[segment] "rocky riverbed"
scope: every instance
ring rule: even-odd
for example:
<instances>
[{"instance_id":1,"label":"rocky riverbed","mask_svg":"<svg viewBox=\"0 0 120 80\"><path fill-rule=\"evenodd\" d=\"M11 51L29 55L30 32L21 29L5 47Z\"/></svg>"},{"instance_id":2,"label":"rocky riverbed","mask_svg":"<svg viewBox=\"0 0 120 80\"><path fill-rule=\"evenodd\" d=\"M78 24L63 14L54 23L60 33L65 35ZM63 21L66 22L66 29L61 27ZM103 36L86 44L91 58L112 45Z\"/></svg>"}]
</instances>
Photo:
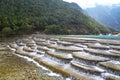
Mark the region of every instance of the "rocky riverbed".
<instances>
[{"instance_id":1,"label":"rocky riverbed","mask_svg":"<svg viewBox=\"0 0 120 80\"><path fill-rule=\"evenodd\" d=\"M120 80L120 41L118 40L99 39L87 38L83 38L63 37L59 37L43 35L39 35L33 34L35 35L25 37L20 39L14 40L10 42L3 44L1 42L0 49L0 79L3 80ZM40 67L43 66L47 68Z\"/></svg>"},{"instance_id":2,"label":"rocky riverbed","mask_svg":"<svg viewBox=\"0 0 120 80\"><path fill-rule=\"evenodd\" d=\"M41 67L40 67L31 61L27 61L29 60L23 58L16 55L10 50L5 46L7 45L0 45L0 80L64 80L64 78L60 76L56 76L52 75L48 76L50 75L47 75L52 73L48 70L41 69L43 68Z\"/></svg>"}]
</instances>

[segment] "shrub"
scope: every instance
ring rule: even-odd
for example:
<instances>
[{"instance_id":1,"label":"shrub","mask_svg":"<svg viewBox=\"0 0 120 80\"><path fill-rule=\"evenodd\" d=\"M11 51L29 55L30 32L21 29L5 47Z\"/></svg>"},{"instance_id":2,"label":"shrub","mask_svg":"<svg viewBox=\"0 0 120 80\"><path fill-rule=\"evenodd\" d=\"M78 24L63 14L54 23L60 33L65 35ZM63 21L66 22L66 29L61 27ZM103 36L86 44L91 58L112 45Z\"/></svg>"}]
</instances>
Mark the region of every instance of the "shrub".
<instances>
[{"instance_id":1,"label":"shrub","mask_svg":"<svg viewBox=\"0 0 120 80\"><path fill-rule=\"evenodd\" d=\"M2 34L4 34L6 36L11 35L9 34L13 31L12 30L10 27L6 27L2 29Z\"/></svg>"},{"instance_id":2,"label":"shrub","mask_svg":"<svg viewBox=\"0 0 120 80\"><path fill-rule=\"evenodd\" d=\"M49 25L48 27L47 25L44 32L48 34L60 34L60 30L61 30L59 26L57 25Z\"/></svg>"}]
</instances>

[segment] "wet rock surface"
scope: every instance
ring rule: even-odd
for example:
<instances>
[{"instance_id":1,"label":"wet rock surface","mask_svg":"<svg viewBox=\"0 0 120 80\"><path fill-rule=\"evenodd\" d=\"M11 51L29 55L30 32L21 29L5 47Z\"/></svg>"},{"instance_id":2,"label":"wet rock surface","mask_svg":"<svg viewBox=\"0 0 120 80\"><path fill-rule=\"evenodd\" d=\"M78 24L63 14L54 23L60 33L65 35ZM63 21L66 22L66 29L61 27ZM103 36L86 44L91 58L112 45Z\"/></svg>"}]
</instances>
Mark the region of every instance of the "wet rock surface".
<instances>
[{"instance_id":1,"label":"wet rock surface","mask_svg":"<svg viewBox=\"0 0 120 80\"><path fill-rule=\"evenodd\" d=\"M18 73L20 72L17 72L17 69L21 71L21 74L25 74L28 76L23 79L20 74L16 77L12 79L12 78L5 74L1 75L8 76L8 78L3 78L11 80L17 79L18 80L24 79L27 80L62 80L66 79L75 80L119 80L120 78L120 53L120 41L118 40L109 40L97 39L77 38L65 38L49 36L34 35L27 38L12 42L8 44L9 49L13 52L12 53L23 56L27 56L26 57L31 59L38 63L40 65L44 66L52 71L61 75L61 76L57 77L59 76L50 77L49 75L45 74L49 72L47 71L37 67L31 62L26 61L23 57L23 59L18 57L18 56L11 54L10 55L6 54L8 58L11 57L11 55L18 58L12 62L13 57L11 60L7 59L8 61L8 66L9 64L14 65L18 64L22 67L18 68L14 67L16 71L12 71ZM0 69L2 64L4 65L4 63L1 63L3 61L4 61L1 56L0 61ZM28 73L25 73L24 67L27 67ZM0 47L0 51L3 50L7 49L6 48ZM29 78L28 75L31 75L35 77L30 78L32 77ZM35 76L31 73L35 71ZM0 73L4 73L5 72L1 72L1 70ZM21 75L24 76L26 75Z\"/></svg>"},{"instance_id":2,"label":"wet rock surface","mask_svg":"<svg viewBox=\"0 0 120 80\"><path fill-rule=\"evenodd\" d=\"M40 67L36 66L32 61L27 61L27 60L17 56L16 55L12 53L13 52L7 49L9 48L5 47L4 48L8 50L6 51L0 51L0 80L64 80L64 79L63 77L51 76L50 76L45 73L51 73L48 71L44 70Z\"/></svg>"},{"instance_id":3,"label":"wet rock surface","mask_svg":"<svg viewBox=\"0 0 120 80\"><path fill-rule=\"evenodd\" d=\"M120 62L118 61L109 61L105 62L100 62L99 64L104 67L110 69L110 70L115 72L119 74L117 75L120 75Z\"/></svg>"},{"instance_id":4,"label":"wet rock surface","mask_svg":"<svg viewBox=\"0 0 120 80\"><path fill-rule=\"evenodd\" d=\"M92 55L88 53L82 52L73 52L73 56L77 58L90 61L101 62L108 61L110 59L106 58Z\"/></svg>"},{"instance_id":5,"label":"wet rock surface","mask_svg":"<svg viewBox=\"0 0 120 80\"><path fill-rule=\"evenodd\" d=\"M71 64L76 67L80 69L81 69L82 72L82 70L85 71L83 70L93 73L91 72L96 73L101 73L105 71L95 66L85 65L86 64L81 64L77 62L72 61Z\"/></svg>"}]
</instances>

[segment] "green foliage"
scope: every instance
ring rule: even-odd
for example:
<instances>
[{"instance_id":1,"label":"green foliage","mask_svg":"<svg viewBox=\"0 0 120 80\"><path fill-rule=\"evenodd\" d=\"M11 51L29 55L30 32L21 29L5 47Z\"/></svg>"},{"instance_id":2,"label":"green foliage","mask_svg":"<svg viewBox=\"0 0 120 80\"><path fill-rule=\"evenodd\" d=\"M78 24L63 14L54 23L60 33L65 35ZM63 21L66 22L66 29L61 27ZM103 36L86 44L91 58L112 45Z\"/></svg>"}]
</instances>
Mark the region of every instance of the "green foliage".
<instances>
[{"instance_id":1,"label":"green foliage","mask_svg":"<svg viewBox=\"0 0 120 80\"><path fill-rule=\"evenodd\" d=\"M12 31L13 30L9 27L6 27L2 29L2 34L6 36L10 34Z\"/></svg>"},{"instance_id":2,"label":"green foliage","mask_svg":"<svg viewBox=\"0 0 120 80\"><path fill-rule=\"evenodd\" d=\"M58 25L49 25L48 27L47 25L44 32L47 34L72 34L72 30L68 29L66 29Z\"/></svg>"},{"instance_id":3,"label":"green foliage","mask_svg":"<svg viewBox=\"0 0 120 80\"><path fill-rule=\"evenodd\" d=\"M93 34L105 32L106 32L110 31L105 29L108 29L104 26L98 23L84 14L82 10L82 12L77 9L76 9L69 4L70 3L65 2L62 0L0 0L0 33L3 32L2 30L7 27L8 27L12 30L12 34L31 33L29 32L36 31L34 30L40 31L51 34ZM5 35L5 32L4 33Z\"/></svg>"},{"instance_id":4,"label":"green foliage","mask_svg":"<svg viewBox=\"0 0 120 80\"><path fill-rule=\"evenodd\" d=\"M50 26L46 26L45 33L50 34L60 34L60 27L56 25L48 25Z\"/></svg>"}]
</instances>

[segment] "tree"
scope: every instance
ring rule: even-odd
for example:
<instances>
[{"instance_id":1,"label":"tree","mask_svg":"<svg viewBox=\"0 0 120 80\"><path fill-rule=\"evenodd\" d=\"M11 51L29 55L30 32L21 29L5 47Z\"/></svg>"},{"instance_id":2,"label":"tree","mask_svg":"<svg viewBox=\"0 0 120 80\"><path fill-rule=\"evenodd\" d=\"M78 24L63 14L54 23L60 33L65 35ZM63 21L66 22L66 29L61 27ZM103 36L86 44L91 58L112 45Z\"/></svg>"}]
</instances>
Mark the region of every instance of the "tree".
<instances>
[{"instance_id":1,"label":"tree","mask_svg":"<svg viewBox=\"0 0 120 80\"><path fill-rule=\"evenodd\" d=\"M57 25L48 25L50 26L46 26L46 28L44 32L48 34L60 34L60 32L61 28Z\"/></svg>"},{"instance_id":2,"label":"tree","mask_svg":"<svg viewBox=\"0 0 120 80\"><path fill-rule=\"evenodd\" d=\"M2 31L3 35L7 36L11 34L12 30L10 27L6 27L2 29Z\"/></svg>"}]
</instances>

